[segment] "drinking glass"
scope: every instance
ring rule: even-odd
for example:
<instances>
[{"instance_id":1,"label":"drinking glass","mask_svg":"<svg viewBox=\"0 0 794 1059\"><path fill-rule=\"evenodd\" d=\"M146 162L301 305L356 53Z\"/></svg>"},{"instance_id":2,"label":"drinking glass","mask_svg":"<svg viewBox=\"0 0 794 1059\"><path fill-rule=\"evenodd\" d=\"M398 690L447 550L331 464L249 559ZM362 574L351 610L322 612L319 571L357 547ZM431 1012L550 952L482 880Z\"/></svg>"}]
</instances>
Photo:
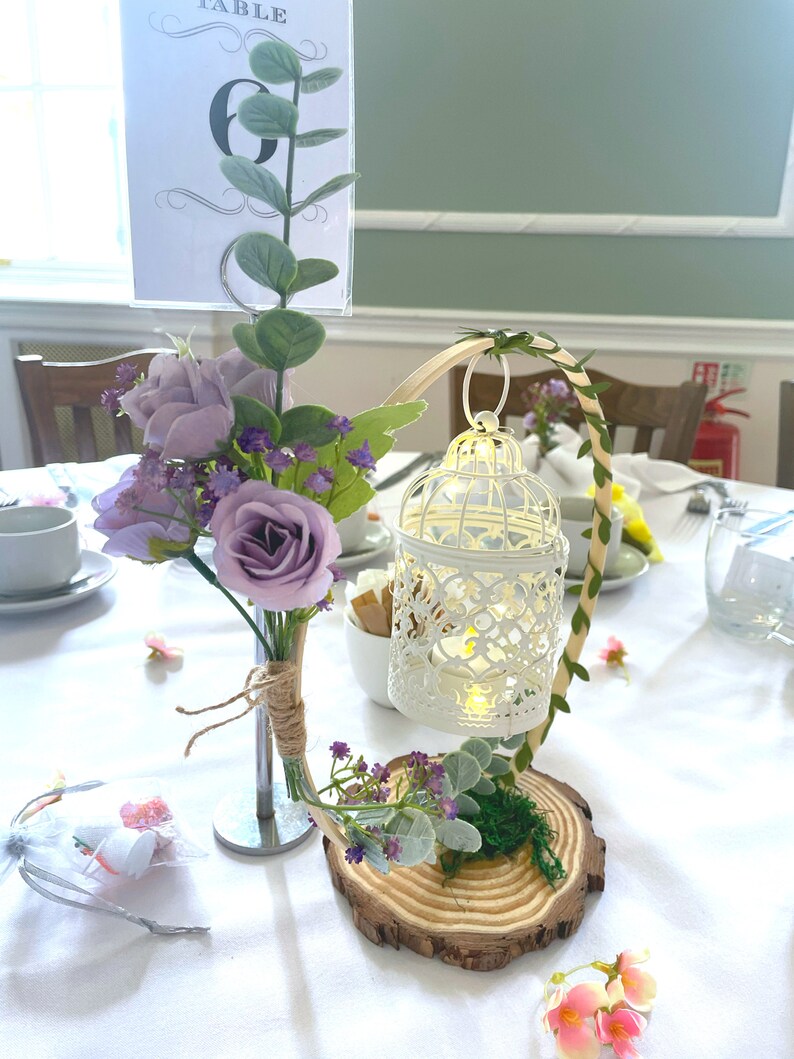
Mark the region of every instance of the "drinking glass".
<instances>
[{"instance_id":1,"label":"drinking glass","mask_svg":"<svg viewBox=\"0 0 794 1059\"><path fill-rule=\"evenodd\" d=\"M749 640L764 640L779 627L794 607L794 512L777 512L755 509L743 511L719 510L711 525L706 552L706 594L710 618L718 628L735 636Z\"/></svg>"}]
</instances>

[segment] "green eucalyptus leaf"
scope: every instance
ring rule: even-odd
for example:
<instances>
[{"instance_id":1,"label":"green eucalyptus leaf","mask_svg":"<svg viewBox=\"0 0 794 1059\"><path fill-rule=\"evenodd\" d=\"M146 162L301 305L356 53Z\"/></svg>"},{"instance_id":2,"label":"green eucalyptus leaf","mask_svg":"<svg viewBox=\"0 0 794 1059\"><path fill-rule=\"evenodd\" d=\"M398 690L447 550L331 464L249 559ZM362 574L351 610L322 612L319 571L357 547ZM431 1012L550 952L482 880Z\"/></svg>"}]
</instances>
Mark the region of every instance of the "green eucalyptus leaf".
<instances>
[{"instance_id":1,"label":"green eucalyptus leaf","mask_svg":"<svg viewBox=\"0 0 794 1059\"><path fill-rule=\"evenodd\" d=\"M471 788L475 794L486 795L493 794L497 788L491 780L484 776L482 776L478 782Z\"/></svg>"},{"instance_id":2,"label":"green eucalyptus leaf","mask_svg":"<svg viewBox=\"0 0 794 1059\"><path fill-rule=\"evenodd\" d=\"M281 425L273 409L252 397L245 395L235 395L231 398L235 411L235 432L238 433L246 427L254 427L267 430L270 434L272 441L277 444L281 434Z\"/></svg>"},{"instance_id":3,"label":"green eucalyptus leaf","mask_svg":"<svg viewBox=\"0 0 794 1059\"><path fill-rule=\"evenodd\" d=\"M492 755L492 750L488 742L482 739L473 736L462 743L459 749L470 754L476 758L481 769L485 771L491 763Z\"/></svg>"},{"instance_id":4,"label":"green eucalyptus leaf","mask_svg":"<svg viewBox=\"0 0 794 1059\"><path fill-rule=\"evenodd\" d=\"M488 770L489 776L501 776L507 774L510 770L510 766L508 760L503 757L495 755L492 759Z\"/></svg>"},{"instance_id":5,"label":"green eucalyptus leaf","mask_svg":"<svg viewBox=\"0 0 794 1059\"><path fill-rule=\"evenodd\" d=\"M472 754L460 750L447 753L442 760L445 771L445 775L448 780L453 798L459 793L474 788L481 776L482 771L478 761Z\"/></svg>"},{"instance_id":6,"label":"green eucalyptus leaf","mask_svg":"<svg viewBox=\"0 0 794 1059\"><path fill-rule=\"evenodd\" d=\"M465 793L459 793L455 799L457 805L459 814L465 816L475 816L480 810L479 802Z\"/></svg>"},{"instance_id":7,"label":"green eucalyptus leaf","mask_svg":"<svg viewBox=\"0 0 794 1059\"><path fill-rule=\"evenodd\" d=\"M342 137L346 134L348 130L344 128L324 128L302 133L300 133L296 136L295 143L296 148L308 148L318 146Z\"/></svg>"},{"instance_id":8,"label":"green eucalyptus leaf","mask_svg":"<svg viewBox=\"0 0 794 1059\"><path fill-rule=\"evenodd\" d=\"M351 846L357 845L363 848L365 860L382 874L388 874L390 869L381 844L372 835L361 828L353 826L348 826L346 833Z\"/></svg>"},{"instance_id":9,"label":"green eucalyptus leaf","mask_svg":"<svg viewBox=\"0 0 794 1059\"><path fill-rule=\"evenodd\" d=\"M501 740L501 745L508 750L514 750L521 746L525 739L525 733L520 733L514 736Z\"/></svg>"},{"instance_id":10,"label":"green eucalyptus leaf","mask_svg":"<svg viewBox=\"0 0 794 1059\"><path fill-rule=\"evenodd\" d=\"M261 314L255 325L256 339L270 366L276 370L282 370L300 365L311 358L321 347L325 339L325 329L319 321L304 313L289 309L275 308Z\"/></svg>"},{"instance_id":11,"label":"green eucalyptus leaf","mask_svg":"<svg viewBox=\"0 0 794 1059\"><path fill-rule=\"evenodd\" d=\"M262 353L256 341L255 332L253 325L248 323L240 323L234 325L232 329L232 333L237 346L246 357L257 364L262 364Z\"/></svg>"},{"instance_id":12,"label":"green eucalyptus leaf","mask_svg":"<svg viewBox=\"0 0 794 1059\"><path fill-rule=\"evenodd\" d=\"M348 173L333 178L312 192L298 205L292 209L292 216L300 214L308 207L352 185L360 174L356 173Z\"/></svg>"},{"instance_id":13,"label":"green eucalyptus leaf","mask_svg":"<svg viewBox=\"0 0 794 1059\"><path fill-rule=\"evenodd\" d=\"M261 139L287 138L295 135L298 121L298 110L291 102L279 96L267 93L260 92L243 100L238 108L237 117L244 129Z\"/></svg>"},{"instance_id":14,"label":"green eucalyptus leaf","mask_svg":"<svg viewBox=\"0 0 794 1059\"><path fill-rule=\"evenodd\" d=\"M399 863L406 867L418 864L427 859L432 852L435 841L435 831L427 815L417 809L407 808L397 812L384 826L384 833L398 838L402 847Z\"/></svg>"},{"instance_id":15,"label":"green eucalyptus leaf","mask_svg":"<svg viewBox=\"0 0 794 1059\"><path fill-rule=\"evenodd\" d=\"M285 216L290 212L285 190L279 180L268 170L245 157L233 155L222 159L220 163L221 170L230 183L244 194L263 201Z\"/></svg>"},{"instance_id":16,"label":"green eucalyptus leaf","mask_svg":"<svg viewBox=\"0 0 794 1059\"><path fill-rule=\"evenodd\" d=\"M564 696L557 693L552 693L550 700L550 706L554 709L564 713L571 713L570 706Z\"/></svg>"},{"instance_id":17,"label":"green eucalyptus leaf","mask_svg":"<svg viewBox=\"0 0 794 1059\"><path fill-rule=\"evenodd\" d=\"M252 71L259 80L272 84L282 84L295 82L301 77L302 71L299 59L295 51L287 44L277 41L266 41L258 44L252 49L249 58L249 64Z\"/></svg>"},{"instance_id":18,"label":"green eucalyptus leaf","mask_svg":"<svg viewBox=\"0 0 794 1059\"><path fill-rule=\"evenodd\" d=\"M329 438L335 436L334 432L329 429L327 424L334 417L334 413L323 405L306 405L296 406L283 413L281 418L282 430L280 441L282 445L293 447L298 441L303 441L313 446L317 446L327 443Z\"/></svg>"},{"instance_id":19,"label":"green eucalyptus leaf","mask_svg":"<svg viewBox=\"0 0 794 1059\"><path fill-rule=\"evenodd\" d=\"M312 94L324 90L337 82L344 72L341 68L333 67L325 67L303 76L301 83L301 93Z\"/></svg>"},{"instance_id":20,"label":"green eucalyptus leaf","mask_svg":"<svg viewBox=\"0 0 794 1059\"><path fill-rule=\"evenodd\" d=\"M339 269L333 262L323 259L307 258L297 261L298 269L297 274L290 286L289 291L290 295L333 279L338 275Z\"/></svg>"},{"instance_id":21,"label":"green eucalyptus leaf","mask_svg":"<svg viewBox=\"0 0 794 1059\"><path fill-rule=\"evenodd\" d=\"M435 831L436 839L449 849L465 852L476 852L481 848L482 840L480 833L471 823L460 819L444 820L435 822Z\"/></svg>"},{"instance_id":22,"label":"green eucalyptus leaf","mask_svg":"<svg viewBox=\"0 0 794 1059\"><path fill-rule=\"evenodd\" d=\"M297 260L291 250L282 240L266 233L257 232L243 235L236 242L234 252L235 259L244 273L257 282L281 295L286 294L297 273Z\"/></svg>"},{"instance_id":23,"label":"green eucalyptus leaf","mask_svg":"<svg viewBox=\"0 0 794 1059\"><path fill-rule=\"evenodd\" d=\"M610 519L599 512L598 536L601 542L608 545L610 539L612 526Z\"/></svg>"}]
</instances>

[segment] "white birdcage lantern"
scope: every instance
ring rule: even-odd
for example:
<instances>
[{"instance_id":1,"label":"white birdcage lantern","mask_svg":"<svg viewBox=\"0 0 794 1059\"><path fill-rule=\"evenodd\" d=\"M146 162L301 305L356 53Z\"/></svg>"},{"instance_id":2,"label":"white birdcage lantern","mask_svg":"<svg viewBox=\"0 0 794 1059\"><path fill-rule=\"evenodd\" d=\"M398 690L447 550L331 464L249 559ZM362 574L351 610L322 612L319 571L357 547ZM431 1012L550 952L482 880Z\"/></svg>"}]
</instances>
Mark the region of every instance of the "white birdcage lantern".
<instances>
[{"instance_id":1,"label":"white birdcage lantern","mask_svg":"<svg viewBox=\"0 0 794 1059\"><path fill-rule=\"evenodd\" d=\"M531 730L547 717L562 625L562 601L569 543L561 534L558 498L542 480L525 469L520 445L511 431L501 428L498 417L508 396L509 374L506 358L500 358L506 377L498 408L471 415L468 388L477 356L469 364L463 387L463 405L471 428L452 440L442 464L419 475L406 490L395 527L398 539L395 562L393 623L389 675L389 698L403 714L439 730L506 737Z\"/></svg>"}]
</instances>

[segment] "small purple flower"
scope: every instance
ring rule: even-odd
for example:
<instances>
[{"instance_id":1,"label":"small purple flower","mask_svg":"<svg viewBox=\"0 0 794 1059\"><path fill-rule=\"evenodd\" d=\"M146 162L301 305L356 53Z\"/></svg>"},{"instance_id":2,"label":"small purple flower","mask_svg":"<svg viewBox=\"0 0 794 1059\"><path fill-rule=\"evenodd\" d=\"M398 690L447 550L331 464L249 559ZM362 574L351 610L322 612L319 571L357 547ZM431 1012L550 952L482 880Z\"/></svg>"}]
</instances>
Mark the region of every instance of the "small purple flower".
<instances>
[{"instance_id":1,"label":"small purple flower","mask_svg":"<svg viewBox=\"0 0 794 1059\"><path fill-rule=\"evenodd\" d=\"M117 387L112 387L103 390L100 396L100 405L110 414L114 414L119 411L121 407L120 400L124 393L124 389Z\"/></svg>"},{"instance_id":2,"label":"small purple flower","mask_svg":"<svg viewBox=\"0 0 794 1059\"><path fill-rule=\"evenodd\" d=\"M220 499L236 491L241 485L239 474L236 469L229 469L224 467L220 467L210 473L208 477L208 487L216 498Z\"/></svg>"},{"instance_id":3,"label":"small purple flower","mask_svg":"<svg viewBox=\"0 0 794 1059\"><path fill-rule=\"evenodd\" d=\"M453 820L458 816L458 807L456 802L452 798L444 797L439 800L438 804L446 819Z\"/></svg>"},{"instance_id":4,"label":"small purple flower","mask_svg":"<svg viewBox=\"0 0 794 1059\"><path fill-rule=\"evenodd\" d=\"M368 772L368 766L366 762L361 757L357 763L356 770L359 773L364 773Z\"/></svg>"},{"instance_id":5,"label":"small purple flower","mask_svg":"<svg viewBox=\"0 0 794 1059\"><path fill-rule=\"evenodd\" d=\"M437 797L441 795L442 791L442 781L440 777L433 775L429 775L425 780L423 785L430 793Z\"/></svg>"},{"instance_id":6,"label":"small purple flower","mask_svg":"<svg viewBox=\"0 0 794 1059\"><path fill-rule=\"evenodd\" d=\"M182 489L188 491L192 491L195 487L195 473L193 467L187 464L170 469L169 486L176 489Z\"/></svg>"},{"instance_id":7,"label":"small purple flower","mask_svg":"<svg viewBox=\"0 0 794 1059\"><path fill-rule=\"evenodd\" d=\"M338 432L343 438L352 431L353 426L350 420L346 417L342 415L336 415L326 424L327 429Z\"/></svg>"},{"instance_id":8,"label":"small purple flower","mask_svg":"<svg viewBox=\"0 0 794 1059\"><path fill-rule=\"evenodd\" d=\"M375 796L375 801L381 803L385 803L387 802L391 792L391 787L380 787Z\"/></svg>"},{"instance_id":9,"label":"small purple flower","mask_svg":"<svg viewBox=\"0 0 794 1059\"><path fill-rule=\"evenodd\" d=\"M128 515L136 511L137 507L140 502L140 497L137 485L133 484L119 493L115 501L115 507L120 515Z\"/></svg>"},{"instance_id":10,"label":"small purple flower","mask_svg":"<svg viewBox=\"0 0 794 1059\"><path fill-rule=\"evenodd\" d=\"M353 466L360 469L369 470L373 470L376 466L376 462L370 450L369 441L365 439L360 448L352 450L346 454L346 460Z\"/></svg>"},{"instance_id":11,"label":"small purple flower","mask_svg":"<svg viewBox=\"0 0 794 1059\"><path fill-rule=\"evenodd\" d=\"M329 563L328 568L332 574L334 583L347 580L347 576L344 570L343 570L335 563Z\"/></svg>"},{"instance_id":12,"label":"small purple flower","mask_svg":"<svg viewBox=\"0 0 794 1059\"><path fill-rule=\"evenodd\" d=\"M346 849L345 856L346 861L350 864L356 864L361 863L364 857L364 850L362 846L358 845L354 845Z\"/></svg>"},{"instance_id":13,"label":"small purple flower","mask_svg":"<svg viewBox=\"0 0 794 1059\"><path fill-rule=\"evenodd\" d=\"M250 426L243 429L237 441L239 447L242 451L247 453L258 452L266 452L275 447L272 441L270 434L266 429Z\"/></svg>"},{"instance_id":14,"label":"small purple flower","mask_svg":"<svg viewBox=\"0 0 794 1059\"><path fill-rule=\"evenodd\" d=\"M326 467L320 467L305 478L304 486L315 493L320 494L327 492L331 488L334 477L333 469Z\"/></svg>"},{"instance_id":15,"label":"small purple flower","mask_svg":"<svg viewBox=\"0 0 794 1059\"><path fill-rule=\"evenodd\" d=\"M277 473L283 473L292 466L293 460L286 451L279 449L274 449L265 456L264 461L269 468Z\"/></svg>"},{"instance_id":16,"label":"small purple flower","mask_svg":"<svg viewBox=\"0 0 794 1059\"><path fill-rule=\"evenodd\" d=\"M134 384L138 376L136 367L132 364L128 362L123 362L117 366L115 376L116 382L120 387L127 388Z\"/></svg>"},{"instance_id":17,"label":"small purple flower","mask_svg":"<svg viewBox=\"0 0 794 1059\"><path fill-rule=\"evenodd\" d=\"M408 768L419 767L425 767L428 765L429 761L428 755L419 751L412 751L407 762Z\"/></svg>"},{"instance_id":18,"label":"small purple flower","mask_svg":"<svg viewBox=\"0 0 794 1059\"><path fill-rule=\"evenodd\" d=\"M332 609L333 603L332 601L325 597L318 601L315 605L319 611L326 612L330 611Z\"/></svg>"},{"instance_id":19,"label":"small purple flower","mask_svg":"<svg viewBox=\"0 0 794 1059\"><path fill-rule=\"evenodd\" d=\"M312 463L316 461L318 457L317 451L309 444L305 442L300 442L295 445L293 450L295 457L299 462Z\"/></svg>"},{"instance_id":20,"label":"small purple flower","mask_svg":"<svg viewBox=\"0 0 794 1059\"><path fill-rule=\"evenodd\" d=\"M388 766L382 765L380 763L376 763L372 768L372 776L379 782L386 782L390 778L391 772Z\"/></svg>"},{"instance_id":21,"label":"small purple flower","mask_svg":"<svg viewBox=\"0 0 794 1059\"><path fill-rule=\"evenodd\" d=\"M526 413L523 419L523 423L524 427L528 430L532 430L536 427L537 423L537 418L535 413L530 411Z\"/></svg>"},{"instance_id":22,"label":"small purple flower","mask_svg":"<svg viewBox=\"0 0 794 1059\"><path fill-rule=\"evenodd\" d=\"M150 449L145 451L134 471L134 476L137 482L144 488L148 490L158 491L164 488L168 481L168 468L159 457L158 453Z\"/></svg>"},{"instance_id":23,"label":"small purple flower","mask_svg":"<svg viewBox=\"0 0 794 1059\"><path fill-rule=\"evenodd\" d=\"M97 516L94 527L108 538L103 549L104 554L129 557L145 561L161 562L180 554L192 547L196 539L196 531L184 521L193 517L194 501L190 494L181 494L178 498L163 489L153 489L136 478L135 468L128 468L117 484L95 497L92 504Z\"/></svg>"},{"instance_id":24,"label":"small purple flower","mask_svg":"<svg viewBox=\"0 0 794 1059\"><path fill-rule=\"evenodd\" d=\"M330 750L334 759L340 760L346 758L350 755L350 748L347 743L340 741L334 741L329 747Z\"/></svg>"},{"instance_id":25,"label":"small purple flower","mask_svg":"<svg viewBox=\"0 0 794 1059\"><path fill-rule=\"evenodd\" d=\"M430 764L430 770L433 775L442 778L445 774L445 768L441 762L434 762Z\"/></svg>"},{"instance_id":26,"label":"small purple flower","mask_svg":"<svg viewBox=\"0 0 794 1059\"><path fill-rule=\"evenodd\" d=\"M564 380L560 379L550 379L546 385L548 394L553 397L566 400L570 399L573 395L571 390Z\"/></svg>"},{"instance_id":27,"label":"small purple flower","mask_svg":"<svg viewBox=\"0 0 794 1059\"><path fill-rule=\"evenodd\" d=\"M386 841L384 848L384 853L387 860L392 861L398 861L403 850L399 839L395 836L390 836Z\"/></svg>"}]
</instances>

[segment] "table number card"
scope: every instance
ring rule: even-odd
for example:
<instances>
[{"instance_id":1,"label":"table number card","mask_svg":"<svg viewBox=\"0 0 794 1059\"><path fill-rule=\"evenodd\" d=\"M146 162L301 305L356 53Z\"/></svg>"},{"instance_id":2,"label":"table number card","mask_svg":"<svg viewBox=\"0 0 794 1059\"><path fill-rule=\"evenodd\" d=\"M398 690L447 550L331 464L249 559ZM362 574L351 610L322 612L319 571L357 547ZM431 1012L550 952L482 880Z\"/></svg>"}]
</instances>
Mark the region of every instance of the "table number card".
<instances>
[{"instance_id":1,"label":"table number card","mask_svg":"<svg viewBox=\"0 0 794 1059\"><path fill-rule=\"evenodd\" d=\"M240 126L235 116L241 101L257 92L268 91L291 97L292 85L263 85L251 72L247 55L261 41L276 40L290 45L299 56L305 77L335 66L344 72L329 88L300 92L298 132L346 128L348 134L307 150L295 151L293 202L300 202L335 175L353 171L353 92L350 0L280 0L274 5L243 0L161 0L144 5L138 0L121 0L127 163L135 302L234 309L220 282L220 262L228 246L244 232L261 231L283 238L283 218L265 202L243 194L224 177L218 164L225 155L240 155L267 166L284 185L287 165L286 139L258 139ZM349 314L352 267L352 187L314 204L292 218L290 244L298 258L317 257L331 260L340 268L337 278L296 295L290 306L320 314ZM228 279L236 296L249 304L269 308L262 289L240 272L232 257Z\"/></svg>"}]
</instances>

